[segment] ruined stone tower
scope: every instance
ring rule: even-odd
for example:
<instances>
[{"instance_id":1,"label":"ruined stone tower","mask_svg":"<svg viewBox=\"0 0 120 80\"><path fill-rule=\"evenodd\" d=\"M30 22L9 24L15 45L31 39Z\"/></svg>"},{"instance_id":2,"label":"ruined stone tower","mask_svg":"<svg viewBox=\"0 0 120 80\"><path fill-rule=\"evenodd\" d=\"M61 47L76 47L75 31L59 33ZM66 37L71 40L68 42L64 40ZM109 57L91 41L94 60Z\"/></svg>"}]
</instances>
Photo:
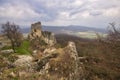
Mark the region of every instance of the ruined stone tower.
<instances>
[{"instance_id":1,"label":"ruined stone tower","mask_svg":"<svg viewBox=\"0 0 120 80\"><path fill-rule=\"evenodd\" d=\"M36 22L38 23L31 24L31 31L28 36L29 40L31 41L32 40L36 40L37 39L42 40L49 45L54 45L56 43L56 39L55 38L54 33L47 31L42 31L42 27L41 22Z\"/></svg>"},{"instance_id":2,"label":"ruined stone tower","mask_svg":"<svg viewBox=\"0 0 120 80\"><path fill-rule=\"evenodd\" d=\"M32 40L34 39L42 36L41 25L41 23L39 21L38 23L32 24L31 25L31 32L29 34L29 39Z\"/></svg>"},{"instance_id":3,"label":"ruined stone tower","mask_svg":"<svg viewBox=\"0 0 120 80\"><path fill-rule=\"evenodd\" d=\"M35 32L40 31L40 36L41 34L41 29L42 25L41 27L41 22L37 22L39 23L31 24L31 32Z\"/></svg>"}]
</instances>

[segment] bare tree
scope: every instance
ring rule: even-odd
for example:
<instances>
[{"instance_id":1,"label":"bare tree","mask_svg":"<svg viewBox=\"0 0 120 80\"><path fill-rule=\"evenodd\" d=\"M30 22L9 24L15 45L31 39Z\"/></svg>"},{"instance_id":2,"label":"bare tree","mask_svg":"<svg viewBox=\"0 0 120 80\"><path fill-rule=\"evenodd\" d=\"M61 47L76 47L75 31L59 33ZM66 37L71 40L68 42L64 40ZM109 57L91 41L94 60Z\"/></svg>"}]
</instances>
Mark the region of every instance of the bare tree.
<instances>
[{"instance_id":1,"label":"bare tree","mask_svg":"<svg viewBox=\"0 0 120 80\"><path fill-rule=\"evenodd\" d=\"M15 53L15 47L19 47L20 46L22 42L22 38L23 36L21 32L20 33L20 29L19 26L13 23L11 24L10 22L6 22L8 23L2 24L2 32L11 42L12 48L14 51Z\"/></svg>"},{"instance_id":2,"label":"bare tree","mask_svg":"<svg viewBox=\"0 0 120 80\"><path fill-rule=\"evenodd\" d=\"M115 26L115 23L110 23L109 29L110 27L110 29L108 33L108 40L112 42L120 42L120 29Z\"/></svg>"}]
</instances>

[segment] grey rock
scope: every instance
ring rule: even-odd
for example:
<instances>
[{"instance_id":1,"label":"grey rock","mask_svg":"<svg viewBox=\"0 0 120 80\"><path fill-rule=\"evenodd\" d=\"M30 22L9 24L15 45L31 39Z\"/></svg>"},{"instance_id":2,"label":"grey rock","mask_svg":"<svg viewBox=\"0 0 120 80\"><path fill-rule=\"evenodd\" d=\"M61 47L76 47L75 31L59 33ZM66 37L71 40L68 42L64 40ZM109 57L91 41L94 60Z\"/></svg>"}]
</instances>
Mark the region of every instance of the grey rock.
<instances>
[{"instance_id":1,"label":"grey rock","mask_svg":"<svg viewBox=\"0 0 120 80\"><path fill-rule=\"evenodd\" d=\"M31 67L32 65L33 57L28 55L19 55L18 58L14 63L15 66L17 67L21 66L22 67Z\"/></svg>"},{"instance_id":2,"label":"grey rock","mask_svg":"<svg viewBox=\"0 0 120 80\"><path fill-rule=\"evenodd\" d=\"M13 53L14 53L14 50L13 49L9 49L7 50L3 50L0 52L6 54Z\"/></svg>"}]
</instances>

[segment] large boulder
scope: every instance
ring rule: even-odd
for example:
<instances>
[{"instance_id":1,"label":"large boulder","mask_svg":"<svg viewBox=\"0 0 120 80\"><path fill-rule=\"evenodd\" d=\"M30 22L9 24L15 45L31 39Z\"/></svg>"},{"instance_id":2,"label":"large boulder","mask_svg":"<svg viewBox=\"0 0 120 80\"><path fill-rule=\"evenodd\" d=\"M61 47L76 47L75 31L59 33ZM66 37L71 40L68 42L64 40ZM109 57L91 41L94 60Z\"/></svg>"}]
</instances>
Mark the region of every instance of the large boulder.
<instances>
[{"instance_id":1,"label":"large boulder","mask_svg":"<svg viewBox=\"0 0 120 80\"><path fill-rule=\"evenodd\" d=\"M32 56L26 55L19 55L18 58L14 63L15 67L32 67L32 62L34 58Z\"/></svg>"}]
</instances>

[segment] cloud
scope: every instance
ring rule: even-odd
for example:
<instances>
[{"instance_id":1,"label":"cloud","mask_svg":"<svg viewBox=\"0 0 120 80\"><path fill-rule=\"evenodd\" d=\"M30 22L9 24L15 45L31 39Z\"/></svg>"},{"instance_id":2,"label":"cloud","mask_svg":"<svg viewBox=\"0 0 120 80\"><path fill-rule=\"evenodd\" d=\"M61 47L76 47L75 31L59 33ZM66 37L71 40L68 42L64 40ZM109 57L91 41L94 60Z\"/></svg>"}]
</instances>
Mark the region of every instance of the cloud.
<instances>
[{"instance_id":1,"label":"cloud","mask_svg":"<svg viewBox=\"0 0 120 80\"><path fill-rule=\"evenodd\" d=\"M113 22L114 20L117 24L118 23L120 22L120 4L119 6L120 1L118 0L110 0L112 1L106 0L0 0L0 22L4 22L10 20L15 22L19 24L26 25L33 23L31 22L39 21L43 21L41 22L45 25L82 25L96 27L105 27L109 22Z\"/></svg>"},{"instance_id":2,"label":"cloud","mask_svg":"<svg viewBox=\"0 0 120 80\"><path fill-rule=\"evenodd\" d=\"M4 22L9 21L17 23L21 23L23 25L28 25L28 22L30 24L32 22L37 21L44 18L46 15L46 14L36 12L32 7L29 6L31 5L25 4L25 3L21 5L15 2L13 3L5 3L4 5L0 6L0 19L1 23Z\"/></svg>"},{"instance_id":3,"label":"cloud","mask_svg":"<svg viewBox=\"0 0 120 80\"><path fill-rule=\"evenodd\" d=\"M13 18L20 19L27 18L31 18L40 17L41 15L37 13L33 10L27 7L20 6L16 6L8 5L9 6L1 7L0 6L0 10L1 14L0 12L0 17Z\"/></svg>"},{"instance_id":4,"label":"cloud","mask_svg":"<svg viewBox=\"0 0 120 80\"><path fill-rule=\"evenodd\" d=\"M103 13L104 16L113 17L118 17L120 14L120 7L118 8L111 8L107 10L104 10L104 15Z\"/></svg>"}]
</instances>

